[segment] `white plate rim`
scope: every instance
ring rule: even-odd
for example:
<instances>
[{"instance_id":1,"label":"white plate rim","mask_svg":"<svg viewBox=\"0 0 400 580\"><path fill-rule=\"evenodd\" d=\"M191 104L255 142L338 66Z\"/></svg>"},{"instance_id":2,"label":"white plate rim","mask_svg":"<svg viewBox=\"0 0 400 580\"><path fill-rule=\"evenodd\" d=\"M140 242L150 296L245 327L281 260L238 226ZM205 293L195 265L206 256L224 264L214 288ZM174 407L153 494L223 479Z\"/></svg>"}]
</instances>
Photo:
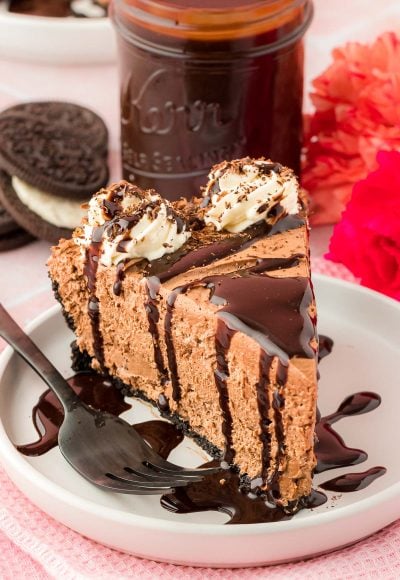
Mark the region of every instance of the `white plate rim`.
<instances>
[{"instance_id":1,"label":"white plate rim","mask_svg":"<svg viewBox=\"0 0 400 580\"><path fill-rule=\"evenodd\" d=\"M133 526L137 526L150 530L165 531L183 533L190 535L224 536L228 537L246 535L265 535L319 526L323 523L328 524L341 519L355 516L371 506L372 499L375 508L392 501L396 497L400 496L400 481L370 497L358 501L353 505L341 506L323 513L318 513L315 518L294 519L270 523L240 524L233 526L217 524L171 521L136 514L132 512L127 512L102 505L102 515L115 523ZM61 486L49 480L24 459L9 439L0 419L0 464L3 460L3 467L8 471L4 457L22 479L34 482L55 499L65 503L69 502L74 507L90 515L96 515L99 506L96 502L78 497ZM347 281L320 274L313 274L313 279L340 287L372 296L390 306L400 310L400 303L380 293ZM55 305L38 316L26 326L26 331L30 333L60 311L60 305ZM10 346L6 348L0 356L0 384L5 370L14 354ZM397 520L396 515L392 521Z\"/></svg>"}]
</instances>

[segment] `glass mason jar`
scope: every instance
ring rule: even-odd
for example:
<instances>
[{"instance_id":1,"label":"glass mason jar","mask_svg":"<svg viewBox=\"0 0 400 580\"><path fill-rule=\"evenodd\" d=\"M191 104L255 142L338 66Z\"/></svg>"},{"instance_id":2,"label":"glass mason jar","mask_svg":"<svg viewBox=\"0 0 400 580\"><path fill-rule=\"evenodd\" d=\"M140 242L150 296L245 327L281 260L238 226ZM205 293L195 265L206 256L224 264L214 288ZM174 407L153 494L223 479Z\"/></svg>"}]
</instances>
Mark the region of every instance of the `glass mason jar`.
<instances>
[{"instance_id":1,"label":"glass mason jar","mask_svg":"<svg viewBox=\"0 0 400 580\"><path fill-rule=\"evenodd\" d=\"M117 32L121 86L121 137L123 176L143 188L154 188L169 199L198 194L212 165L226 159L266 156L299 171L302 132L303 56L303 36L311 21L313 10L310 0L112 0L111 14Z\"/></svg>"}]
</instances>

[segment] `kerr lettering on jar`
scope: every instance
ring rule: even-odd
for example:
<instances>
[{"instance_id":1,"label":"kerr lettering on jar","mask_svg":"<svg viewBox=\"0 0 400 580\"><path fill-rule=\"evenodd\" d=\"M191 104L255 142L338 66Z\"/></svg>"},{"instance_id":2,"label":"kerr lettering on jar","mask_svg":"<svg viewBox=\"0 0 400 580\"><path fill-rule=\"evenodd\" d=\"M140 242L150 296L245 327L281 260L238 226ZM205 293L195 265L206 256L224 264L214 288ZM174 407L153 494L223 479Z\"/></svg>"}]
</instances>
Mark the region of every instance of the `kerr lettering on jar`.
<instances>
[{"instance_id":1,"label":"kerr lettering on jar","mask_svg":"<svg viewBox=\"0 0 400 580\"><path fill-rule=\"evenodd\" d=\"M303 57L303 36L312 19L312 0L173 0L113 0L112 15L118 37L121 86L121 136L123 176L143 188L154 188L169 199L195 195L205 182L209 167L222 160L246 156L274 158L299 171L302 129Z\"/></svg>"}]
</instances>

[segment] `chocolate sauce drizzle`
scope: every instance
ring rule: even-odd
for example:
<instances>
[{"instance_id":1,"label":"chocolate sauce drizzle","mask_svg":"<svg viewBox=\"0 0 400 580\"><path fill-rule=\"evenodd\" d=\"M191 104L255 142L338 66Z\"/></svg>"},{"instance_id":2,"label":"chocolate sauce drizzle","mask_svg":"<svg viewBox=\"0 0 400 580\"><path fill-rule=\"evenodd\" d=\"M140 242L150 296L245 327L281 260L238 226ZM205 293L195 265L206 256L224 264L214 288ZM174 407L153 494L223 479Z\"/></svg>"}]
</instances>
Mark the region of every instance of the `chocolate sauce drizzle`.
<instances>
[{"instance_id":1,"label":"chocolate sauce drizzle","mask_svg":"<svg viewBox=\"0 0 400 580\"><path fill-rule=\"evenodd\" d=\"M169 372L172 388L172 397L175 402L179 402L181 398L181 387L178 374L177 359L175 351L172 333L172 319L175 299L179 295L172 292L168 298L167 305L167 309L164 321L164 332Z\"/></svg>"},{"instance_id":2,"label":"chocolate sauce drizzle","mask_svg":"<svg viewBox=\"0 0 400 580\"><path fill-rule=\"evenodd\" d=\"M139 222L146 210L150 207L156 212L156 203L150 202L143 197L143 192L133 185L126 182L122 182L111 187L108 191L107 197L101 200L101 211L106 215L107 219L104 224L93 228L90 244L86 250L84 266L84 274L87 278L89 291L88 312L90 318L93 338L93 348L95 357L98 361L102 370L105 371L104 359L103 338L100 328L100 320L99 301L96 295L97 272L102 249L103 236L105 232L111 237L129 234L130 230ZM128 193L138 196L142 201L133 215L122 215L123 208L122 201ZM124 261L117 265L113 290L114 294L119 296L122 289L122 283L125 276L125 265ZM120 253L125 253L125 244L129 243L130 239L124 239L119 242L117 249ZM154 308L150 297L149 302L149 309L153 312ZM153 329L152 323L149 317L149 323Z\"/></svg>"},{"instance_id":3,"label":"chocolate sauce drizzle","mask_svg":"<svg viewBox=\"0 0 400 580\"><path fill-rule=\"evenodd\" d=\"M319 363L320 361L331 353L333 348L333 340L329 337L320 334L319 337L319 342L318 359Z\"/></svg>"},{"instance_id":4,"label":"chocolate sauce drizzle","mask_svg":"<svg viewBox=\"0 0 400 580\"><path fill-rule=\"evenodd\" d=\"M173 391L173 399L178 403L181 395L181 389L178 372L177 361L172 334L172 321L175 303L179 295L187 293L192 288L199 286L207 287L211 290L210 301L218 305L225 302L225 307L220 310L218 314L225 311L230 316L238 312L235 316L237 324L241 327L232 330L243 330L244 323L240 325L240 304L243 308L246 304L250 309L254 308L254 312L249 315L244 315L244 319L251 319L256 326L258 317L257 312L259 304L257 300L262 293L262 288L258 290L257 297L252 296L252 287L256 286L259 281L250 276L296 266L303 257L300 253L288 258L267 258L258 260L255 266L237 272L231 275L212 276L204 278L174 289L168 296L164 328L165 333L169 367ZM243 292L249 292L255 302L249 300L243 301ZM267 328L268 322L262 323L255 328L256 332ZM247 333L254 337L251 326L247 326ZM243 279L240 288L237 281L241 278ZM224 319L226 324L230 324Z\"/></svg>"},{"instance_id":5,"label":"chocolate sauce drizzle","mask_svg":"<svg viewBox=\"0 0 400 580\"><path fill-rule=\"evenodd\" d=\"M268 470L270 466L271 454L271 440L270 427L271 421L269 417L270 405L268 394L269 378L273 357L267 354L264 350L260 350L259 373L259 380L256 385L257 401L260 423L260 438L262 445L262 469L261 476L262 482L268 480Z\"/></svg>"},{"instance_id":6,"label":"chocolate sauce drizzle","mask_svg":"<svg viewBox=\"0 0 400 580\"><path fill-rule=\"evenodd\" d=\"M88 282L89 297L88 304L88 313L90 318L93 340L93 345L94 355L99 363L102 370L104 370L104 360L103 337L100 328L100 318L99 301L96 295L96 287L97 273L102 247L102 238L104 230L104 226L94 228L90 245L86 250L86 254L84 266L84 273L87 278Z\"/></svg>"},{"instance_id":7,"label":"chocolate sauce drizzle","mask_svg":"<svg viewBox=\"0 0 400 580\"><path fill-rule=\"evenodd\" d=\"M227 358L232 338L236 331L230 329L220 318L217 322L217 328L215 338L215 347L217 364L214 373L214 378L219 396L219 402L222 418L222 432L224 436L225 442L224 460L229 464L233 463L235 456L235 451L233 445L232 428L233 424L229 401L229 393L227 385L227 380L229 377L229 366Z\"/></svg>"},{"instance_id":8,"label":"chocolate sauce drizzle","mask_svg":"<svg viewBox=\"0 0 400 580\"><path fill-rule=\"evenodd\" d=\"M246 493L240 489L240 474L224 462L221 466L221 471L205 478L200 482L192 483L183 490L179 489L161 497L161 504L164 508L177 513L187 513L197 511L217 510L228 514L231 518L228 523L250 523L279 521L289 519L293 514L279 506L270 504L265 498L251 492ZM33 410L32 418L40 440L31 444L17 446L20 452L30 456L39 456L56 446L58 432L63 420L63 408L57 399L48 389L40 398ZM77 374L68 381L76 393L88 404L98 409L119 415L130 408L119 390L112 386L108 378L93 372L83 372ZM177 426L163 420L153 420L133 425L137 431L163 458L167 459L172 450L180 444L184 437L183 431ZM322 504L327 499L319 492L315 491L302 502L302 507L311 508ZM220 465L215 460L204 465Z\"/></svg>"},{"instance_id":9,"label":"chocolate sauce drizzle","mask_svg":"<svg viewBox=\"0 0 400 580\"><path fill-rule=\"evenodd\" d=\"M115 281L113 287L113 292L116 296L120 296L122 288L122 284L125 277L125 262L124 261L120 262L119 262L116 268L115 277Z\"/></svg>"},{"instance_id":10,"label":"chocolate sauce drizzle","mask_svg":"<svg viewBox=\"0 0 400 580\"><path fill-rule=\"evenodd\" d=\"M165 367L163 354L162 354L158 324L160 317L157 297L160 284L157 278L153 277L151 278L146 278L147 298L145 304L145 308L147 315L149 327L149 332L152 338L154 351L154 360L157 367L160 381L163 386L169 381L169 373L167 368Z\"/></svg>"}]
</instances>

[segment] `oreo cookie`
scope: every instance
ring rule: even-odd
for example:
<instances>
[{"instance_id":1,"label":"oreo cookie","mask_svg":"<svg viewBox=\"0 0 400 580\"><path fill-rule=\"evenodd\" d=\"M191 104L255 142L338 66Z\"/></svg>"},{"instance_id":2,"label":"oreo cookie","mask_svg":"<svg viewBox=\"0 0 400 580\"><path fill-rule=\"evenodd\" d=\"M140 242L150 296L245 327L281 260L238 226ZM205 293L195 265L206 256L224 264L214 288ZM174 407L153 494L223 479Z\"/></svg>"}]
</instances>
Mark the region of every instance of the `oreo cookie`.
<instances>
[{"instance_id":1,"label":"oreo cookie","mask_svg":"<svg viewBox=\"0 0 400 580\"><path fill-rule=\"evenodd\" d=\"M108 177L108 169L103 157L97 153L77 135L58 126L49 126L35 118L31 119L24 116L0 115L0 167L10 175L15 175L24 181L42 190L62 197L66 195L78 199L86 198L106 184Z\"/></svg>"},{"instance_id":2,"label":"oreo cookie","mask_svg":"<svg viewBox=\"0 0 400 580\"><path fill-rule=\"evenodd\" d=\"M0 113L0 200L16 224L34 236L55 243L62 237L69 237L75 227L79 225L83 214L80 205L88 200L92 194L108 183L108 169L106 160L108 132L102 120L94 113L86 108L68 103L54 102L23 103Z\"/></svg>"},{"instance_id":3,"label":"oreo cookie","mask_svg":"<svg viewBox=\"0 0 400 580\"><path fill-rule=\"evenodd\" d=\"M105 155L107 154L108 138L108 130L103 120L95 113L89 109L72 103L56 102L45 101L43 102L37 102L23 103L10 107L2 112L0 116L7 116L9 115L26 117L31 120L37 120L49 127L58 127L72 133L96 150Z\"/></svg>"}]
</instances>

